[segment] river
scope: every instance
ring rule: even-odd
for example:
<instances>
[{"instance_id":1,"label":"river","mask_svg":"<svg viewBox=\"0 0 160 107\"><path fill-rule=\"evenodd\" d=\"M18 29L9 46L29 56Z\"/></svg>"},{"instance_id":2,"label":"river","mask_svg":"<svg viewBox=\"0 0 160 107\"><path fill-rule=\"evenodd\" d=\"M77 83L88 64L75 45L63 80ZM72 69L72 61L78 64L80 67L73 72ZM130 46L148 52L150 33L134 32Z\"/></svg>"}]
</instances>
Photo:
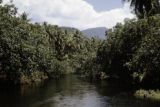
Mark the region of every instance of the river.
<instances>
[{"instance_id":1,"label":"river","mask_svg":"<svg viewBox=\"0 0 160 107\"><path fill-rule=\"evenodd\" d=\"M126 87L120 86L122 85L112 84L107 84L107 82L92 83L80 79L75 75L69 75L57 80L51 80L43 83L37 84L35 84L31 86L27 86L10 88L12 86L8 86L9 88L5 87L5 88L0 87L0 107L160 107L160 102L143 100L137 99L126 94Z\"/></svg>"}]
</instances>

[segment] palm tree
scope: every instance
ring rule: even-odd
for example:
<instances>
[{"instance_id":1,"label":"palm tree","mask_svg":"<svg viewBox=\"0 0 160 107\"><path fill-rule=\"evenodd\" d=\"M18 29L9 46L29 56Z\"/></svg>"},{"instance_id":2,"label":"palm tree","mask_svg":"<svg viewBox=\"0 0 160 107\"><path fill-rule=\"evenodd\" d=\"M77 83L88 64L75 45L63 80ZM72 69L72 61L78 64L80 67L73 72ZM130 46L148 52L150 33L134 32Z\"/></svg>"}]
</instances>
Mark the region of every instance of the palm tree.
<instances>
[{"instance_id":1,"label":"palm tree","mask_svg":"<svg viewBox=\"0 0 160 107\"><path fill-rule=\"evenodd\" d=\"M125 1L130 2L131 3L131 7L133 8L135 13L138 17L139 18L143 18L154 15L155 14L159 14L160 12L160 4L159 0L122 0Z\"/></svg>"}]
</instances>

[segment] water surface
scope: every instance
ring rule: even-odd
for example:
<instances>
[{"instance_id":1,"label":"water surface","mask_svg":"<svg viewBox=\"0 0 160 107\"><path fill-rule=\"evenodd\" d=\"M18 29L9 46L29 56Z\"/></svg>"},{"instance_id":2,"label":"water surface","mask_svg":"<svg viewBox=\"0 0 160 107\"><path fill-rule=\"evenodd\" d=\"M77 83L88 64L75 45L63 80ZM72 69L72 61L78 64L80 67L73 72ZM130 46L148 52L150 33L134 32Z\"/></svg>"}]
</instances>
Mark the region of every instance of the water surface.
<instances>
[{"instance_id":1,"label":"water surface","mask_svg":"<svg viewBox=\"0 0 160 107\"><path fill-rule=\"evenodd\" d=\"M73 75L69 75L61 79L49 81L48 82L39 84L31 86L24 86L20 88L19 87L11 88L4 88L0 87L0 107L160 107L160 102L152 101L141 100L134 98L130 96L126 93L126 87L120 86L122 85L112 84L107 84L106 82L92 83L79 79L77 76Z\"/></svg>"}]
</instances>

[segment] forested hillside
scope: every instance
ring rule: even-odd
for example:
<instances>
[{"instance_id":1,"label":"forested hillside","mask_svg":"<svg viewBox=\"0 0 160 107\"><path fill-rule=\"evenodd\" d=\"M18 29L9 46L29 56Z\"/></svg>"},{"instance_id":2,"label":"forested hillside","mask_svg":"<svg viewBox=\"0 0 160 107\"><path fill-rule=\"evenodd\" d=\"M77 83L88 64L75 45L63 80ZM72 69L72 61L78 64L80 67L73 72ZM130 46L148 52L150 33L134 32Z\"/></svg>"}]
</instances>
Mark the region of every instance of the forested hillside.
<instances>
[{"instance_id":1,"label":"forested hillside","mask_svg":"<svg viewBox=\"0 0 160 107\"><path fill-rule=\"evenodd\" d=\"M101 39L106 39L106 36L107 28L103 27L98 27L96 28L91 28L84 30L82 30L82 33L88 37L90 38L95 37Z\"/></svg>"}]
</instances>

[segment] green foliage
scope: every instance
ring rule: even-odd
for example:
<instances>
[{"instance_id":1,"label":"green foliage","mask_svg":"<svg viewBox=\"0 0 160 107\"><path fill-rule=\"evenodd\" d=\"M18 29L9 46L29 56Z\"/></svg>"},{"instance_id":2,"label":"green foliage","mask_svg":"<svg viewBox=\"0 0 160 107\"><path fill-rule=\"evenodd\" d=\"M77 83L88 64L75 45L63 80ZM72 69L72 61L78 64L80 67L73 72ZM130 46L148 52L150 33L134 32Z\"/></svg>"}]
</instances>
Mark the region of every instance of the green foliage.
<instances>
[{"instance_id":1,"label":"green foliage","mask_svg":"<svg viewBox=\"0 0 160 107\"><path fill-rule=\"evenodd\" d=\"M5 79L18 83L19 82L24 83L33 80L34 82L34 76L38 81L38 78L46 78L45 74L49 78L57 78L63 74L76 72L88 58L96 55L96 51L101 41L93 38L91 39L84 37L80 31L76 29L59 28L58 26L48 24L45 22L42 24L37 23L33 24L27 17L26 13L19 15L17 13L17 9L14 5L10 4L11 5L0 5L0 77L5 77Z\"/></svg>"},{"instance_id":2,"label":"green foliage","mask_svg":"<svg viewBox=\"0 0 160 107\"><path fill-rule=\"evenodd\" d=\"M99 47L102 43L104 41L93 38L91 38L91 40L87 42L86 47L87 45L87 53L84 53L84 54L79 61L80 61L81 65L80 66L77 70L77 73L82 75L92 80L99 79L103 79L102 75L101 77L102 72L101 67L97 62L96 57L97 51Z\"/></svg>"},{"instance_id":3,"label":"green foliage","mask_svg":"<svg viewBox=\"0 0 160 107\"><path fill-rule=\"evenodd\" d=\"M134 84L149 87L153 86L154 87L159 87L160 78L159 67L160 61L159 57L160 53L159 54L160 42L159 30L160 26L160 16L156 15L148 18L149 19L133 20L126 21L124 25L118 24L112 29L108 32L108 38L104 44L98 49L97 56L97 60L99 64L101 64L103 71L107 73L110 77L116 78L125 82L134 83Z\"/></svg>"},{"instance_id":4,"label":"green foliage","mask_svg":"<svg viewBox=\"0 0 160 107\"><path fill-rule=\"evenodd\" d=\"M160 4L159 0L122 0L124 1L131 2L131 7L133 7L134 12L139 18L143 18L148 17L153 15L158 14L160 13Z\"/></svg>"},{"instance_id":5,"label":"green foliage","mask_svg":"<svg viewBox=\"0 0 160 107\"><path fill-rule=\"evenodd\" d=\"M159 87L160 77L160 66L159 68L160 60L160 50L159 52L160 46L160 30L159 32L160 24L160 20L159 22L160 16L155 16L157 17L152 17L148 20L150 21L149 24L150 26L148 34L143 38L141 44L134 54L132 59L128 64L128 65L133 72L134 70L134 73L133 73L136 78L137 80L138 78L138 82L143 84L145 86L151 87L153 84L153 87Z\"/></svg>"},{"instance_id":6,"label":"green foliage","mask_svg":"<svg viewBox=\"0 0 160 107\"><path fill-rule=\"evenodd\" d=\"M52 63L54 62L49 59L53 59L51 53L52 55L52 50L49 49L50 44L48 42L48 38L45 32L45 31L44 27L38 24L32 24L28 23L27 17L16 17L17 13L17 9L12 5L3 5L5 6L0 6L0 69L1 75L6 75L8 80L14 80L19 79L19 78L22 73L25 75L31 75L31 73L39 71L49 73L50 70L54 64Z\"/></svg>"},{"instance_id":7,"label":"green foliage","mask_svg":"<svg viewBox=\"0 0 160 107\"><path fill-rule=\"evenodd\" d=\"M90 58L89 56L89 58L84 61L86 62L84 62L79 70L80 71L79 74L81 74L88 78L88 79L92 80L103 79L102 77L101 79L101 72L102 74L101 70L101 66L97 64L95 56L94 58Z\"/></svg>"}]
</instances>

